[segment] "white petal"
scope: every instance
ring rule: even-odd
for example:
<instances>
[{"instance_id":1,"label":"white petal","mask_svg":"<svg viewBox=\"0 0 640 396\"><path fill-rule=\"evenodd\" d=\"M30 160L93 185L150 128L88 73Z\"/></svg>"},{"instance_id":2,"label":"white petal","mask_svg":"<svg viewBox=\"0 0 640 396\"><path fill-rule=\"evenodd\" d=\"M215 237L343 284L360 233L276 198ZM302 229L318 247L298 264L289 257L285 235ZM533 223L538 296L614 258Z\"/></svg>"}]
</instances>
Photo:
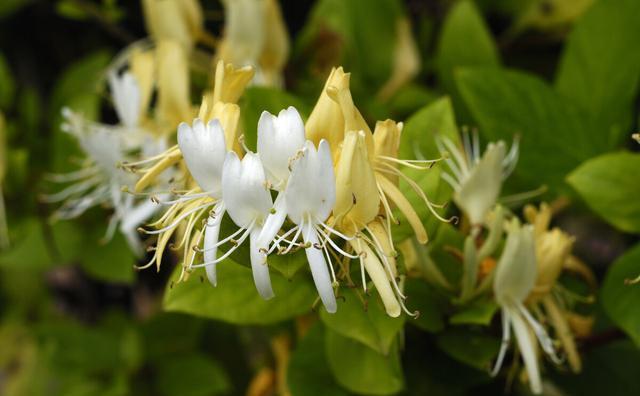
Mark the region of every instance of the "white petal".
<instances>
[{"instance_id":1,"label":"white petal","mask_svg":"<svg viewBox=\"0 0 640 396\"><path fill-rule=\"evenodd\" d=\"M217 246L221 225L221 219L224 214L225 209L223 204L219 204L214 207L214 219L207 219L207 223L205 227L203 248L204 250L203 254L205 263L213 263L217 257ZM214 287L217 286L217 281L216 262L205 267L208 280Z\"/></svg>"},{"instance_id":2,"label":"white petal","mask_svg":"<svg viewBox=\"0 0 640 396\"><path fill-rule=\"evenodd\" d=\"M511 223L504 249L497 265L494 281L494 292L497 302L501 305L508 303L518 303L524 301L534 286L537 275L537 269L533 228L531 225L521 226Z\"/></svg>"},{"instance_id":3,"label":"white petal","mask_svg":"<svg viewBox=\"0 0 640 396\"><path fill-rule=\"evenodd\" d=\"M534 394L540 394L542 391L542 387L541 378L538 365L538 361L536 353L536 346L529 330L519 311L510 309L509 313L520 352L524 361L530 384L531 390Z\"/></svg>"},{"instance_id":4,"label":"white petal","mask_svg":"<svg viewBox=\"0 0 640 396\"><path fill-rule=\"evenodd\" d=\"M140 114L141 99L138 84L132 73L124 72L120 77L114 72L109 74L108 79L116 112L122 124L127 127L132 128L138 125Z\"/></svg>"},{"instance_id":5,"label":"white petal","mask_svg":"<svg viewBox=\"0 0 640 396\"><path fill-rule=\"evenodd\" d=\"M251 222L255 221L260 225L268 215L273 203L269 191L266 186L266 180L264 170L259 157L253 153L246 153L241 162L234 152L228 152L225 162L222 177L222 186L223 198L229 214L236 225L240 227L248 227Z\"/></svg>"},{"instance_id":6,"label":"white petal","mask_svg":"<svg viewBox=\"0 0 640 396\"><path fill-rule=\"evenodd\" d=\"M268 249L270 242L274 239L281 228L286 218L287 214L286 202L285 197L285 193L281 191L278 195L274 203L273 209L273 213L270 213L267 217L262 228L262 231L259 237L258 244L259 248Z\"/></svg>"},{"instance_id":7,"label":"white petal","mask_svg":"<svg viewBox=\"0 0 640 396\"><path fill-rule=\"evenodd\" d=\"M261 115L258 124L257 146L260 157L267 172L270 181L276 189L280 189L284 187L289 176L289 161L305 145L305 134L303 121L296 109L292 107L288 107L290 108L280 111L277 117L265 111Z\"/></svg>"},{"instance_id":8,"label":"white petal","mask_svg":"<svg viewBox=\"0 0 640 396\"><path fill-rule=\"evenodd\" d=\"M137 255L141 255L142 253L140 241L137 231L138 227L140 226L153 216L154 213L159 209L159 205L150 201L145 201L132 208L124 213L120 226L120 230L124 235L128 237L128 241L133 250Z\"/></svg>"},{"instance_id":9,"label":"white petal","mask_svg":"<svg viewBox=\"0 0 640 396\"><path fill-rule=\"evenodd\" d=\"M258 292L263 299L268 300L274 297L274 293L272 289L268 266L267 263L267 255L261 251L258 242L259 236L261 232L261 227L256 227L251 231L250 238L250 258L254 282L258 291Z\"/></svg>"},{"instance_id":10,"label":"white petal","mask_svg":"<svg viewBox=\"0 0 640 396\"><path fill-rule=\"evenodd\" d=\"M293 222L299 225L306 214L311 214L317 221L324 221L329 215L335 203L335 177L328 143L324 140L320 143L318 152L310 141L306 142L305 148L302 156L294 161L292 165L292 172L286 190L287 211Z\"/></svg>"},{"instance_id":11,"label":"white petal","mask_svg":"<svg viewBox=\"0 0 640 396\"><path fill-rule=\"evenodd\" d=\"M118 171L117 166L118 162L122 161L124 157L121 140L119 134L113 132L113 131L101 128L91 129L91 130L80 138L80 144L89 157L94 161L106 172L112 175Z\"/></svg>"},{"instance_id":12,"label":"white petal","mask_svg":"<svg viewBox=\"0 0 640 396\"><path fill-rule=\"evenodd\" d=\"M192 127L185 123L181 123L178 128L177 138L179 147L182 152L185 162L189 171L202 190L210 192L213 197L220 198L221 180L222 169L225 160L226 146L224 132L219 122L216 120L211 121L205 126L201 120L195 118Z\"/></svg>"},{"instance_id":13,"label":"white petal","mask_svg":"<svg viewBox=\"0 0 640 396\"><path fill-rule=\"evenodd\" d=\"M474 166L469 175L464 180L460 180L460 188L454 195L454 200L467 216L472 224L482 224L488 211L495 205L500 192L503 180L503 163L506 148L503 142L499 142L496 144L490 144L486 150L482 158L478 164Z\"/></svg>"},{"instance_id":14,"label":"white petal","mask_svg":"<svg viewBox=\"0 0 640 396\"><path fill-rule=\"evenodd\" d=\"M317 247L320 245L318 237L314 229L312 224L305 224L305 229L303 233L305 243L310 243L311 247L305 249L307 258L315 285L322 302L327 312L334 313L337 311L337 305L327 265L322 251Z\"/></svg>"}]
</instances>

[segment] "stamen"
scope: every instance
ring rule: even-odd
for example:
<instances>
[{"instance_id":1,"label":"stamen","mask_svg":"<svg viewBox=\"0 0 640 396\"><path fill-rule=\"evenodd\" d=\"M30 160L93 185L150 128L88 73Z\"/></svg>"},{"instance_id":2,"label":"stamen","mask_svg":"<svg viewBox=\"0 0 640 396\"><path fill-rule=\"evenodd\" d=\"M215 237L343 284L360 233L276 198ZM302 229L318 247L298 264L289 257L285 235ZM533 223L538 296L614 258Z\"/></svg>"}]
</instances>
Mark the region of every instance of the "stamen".
<instances>
[{"instance_id":1,"label":"stamen","mask_svg":"<svg viewBox=\"0 0 640 396\"><path fill-rule=\"evenodd\" d=\"M193 213L201 209L206 208L212 206L216 202L209 202L195 208L191 209L185 213L182 214L175 220L169 225L158 230L148 230L141 228L139 230L144 233L150 235L159 234L164 232L170 229L177 227L181 221Z\"/></svg>"},{"instance_id":2,"label":"stamen","mask_svg":"<svg viewBox=\"0 0 640 396\"><path fill-rule=\"evenodd\" d=\"M511 334L511 327L509 315L506 309L501 309L502 323L502 328L503 332L500 350L497 358L493 368L490 374L492 376L496 376L499 372L509 346Z\"/></svg>"},{"instance_id":3,"label":"stamen","mask_svg":"<svg viewBox=\"0 0 640 396\"><path fill-rule=\"evenodd\" d=\"M229 249L225 254L215 260L191 266L190 268L200 268L205 267L216 264L224 260L232 254L244 241L249 235L255 223L255 219L245 231L241 237L234 246Z\"/></svg>"}]
</instances>

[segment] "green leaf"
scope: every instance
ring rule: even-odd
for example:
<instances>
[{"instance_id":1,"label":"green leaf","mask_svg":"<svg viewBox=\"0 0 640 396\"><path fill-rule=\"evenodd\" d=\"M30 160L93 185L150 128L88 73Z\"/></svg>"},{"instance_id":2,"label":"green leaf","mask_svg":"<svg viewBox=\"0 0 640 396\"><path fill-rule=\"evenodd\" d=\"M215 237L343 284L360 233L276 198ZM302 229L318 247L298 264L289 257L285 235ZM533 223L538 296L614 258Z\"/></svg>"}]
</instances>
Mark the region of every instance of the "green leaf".
<instances>
[{"instance_id":1,"label":"green leaf","mask_svg":"<svg viewBox=\"0 0 640 396\"><path fill-rule=\"evenodd\" d=\"M387 315L381 302L377 297L368 299L366 307L355 289L343 288L340 293L345 298L338 301L338 308L336 313L330 314L325 311L321 311L320 317L327 327L343 336L359 341L380 353L386 355L402 329L404 325L404 316L397 318L392 318Z\"/></svg>"},{"instance_id":2,"label":"green leaf","mask_svg":"<svg viewBox=\"0 0 640 396\"><path fill-rule=\"evenodd\" d=\"M66 264L76 257L82 245L82 233L70 222L59 221L47 229L38 218L27 218L17 228L11 239L13 243L10 249L0 254L0 266L13 266L22 268L41 269L49 267L53 264ZM55 262L57 258L62 262Z\"/></svg>"},{"instance_id":3,"label":"green leaf","mask_svg":"<svg viewBox=\"0 0 640 396\"><path fill-rule=\"evenodd\" d=\"M602 395L615 396L625 396L636 392L640 387L640 376L638 376L638 367L640 367L640 353L637 347L627 340L610 343L584 353L584 366L580 375L555 375L554 381L569 394L589 396L598 396Z\"/></svg>"},{"instance_id":4,"label":"green leaf","mask_svg":"<svg viewBox=\"0 0 640 396\"><path fill-rule=\"evenodd\" d=\"M535 77L519 72L494 69L470 69L457 72L457 82L465 102L479 126L482 134L491 141L503 140L509 142L518 133L521 137L520 158L515 172L528 183L530 187L546 184L556 187L562 186L565 175L583 161L606 150L608 138L602 131L594 130L588 115L553 91L547 84Z\"/></svg>"},{"instance_id":5,"label":"green leaf","mask_svg":"<svg viewBox=\"0 0 640 396\"><path fill-rule=\"evenodd\" d=\"M482 299L473 301L470 305L464 307L449 318L450 323L458 325L463 324L474 324L488 326L499 306L491 299Z\"/></svg>"},{"instance_id":6,"label":"green leaf","mask_svg":"<svg viewBox=\"0 0 640 396\"><path fill-rule=\"evenodd\" d=\"M625 280L634 279L640 276L640 245L636 245L635 247L627 252L621 257L617 259L609 269L604 281L601 292L602 303L606 313L619 327L625 331L638 346L640 346L640 311L638 308L640 301L640 284L626 284Z\"/></svg>"},{"instance_id":7,"label":"green leaf","mask_svg":"<svg viewBox=\"0 0 640 396\"><path fill-rule=\"evenodd\" d=\"M308 264L305 252L299 249L299 251L290 253L285 255L280 255L274 254L269 256L269 266L277 270L287 279L292 279L297 272Z\"/></svg>"},{"instance_id":8,"label":"green leaf","mask_svg":"<svg viewBox=\"0 0 640 396\"><path fill-rule=\"evenodd\" d=\"M422 279L413 279L411 278L406 280L405 289L405 294L408 298L406 304L410 310L415 310L419 312L419 317L408 319L407 323L414 325L423 330L433 333L441 331L444 327L444 315L443 310L444 302L443 297L437 294L433 287L428 284Z\"/></svg>"},{"instance_id":9,"label":"green leaf","mask_svg":"<svg viewBox=\"0 0 640 396\"><path fill-rule=\"evenodd\" d=\"M453 358L461 362L481 370L487 370L490 366L492 361L497 354L500 346L500 340L492 336L469 329L455 328L451 328L439 335L437 339L437 345L445 352Z\"/></svg>"},{"instance_id":10,"label":"green leaf","mask_svg":"<svg viewBox=\"0 0 640 396\"><path fill-rule=\"evenodd\" d=\"M214 287L202 277L198 279L198 273L193 274L187 282L175 282L179 277L180 267L176 269L165 295L163 304L164 310L182 312L237 324L269 324L281 321L309 312L317 296L315 289L307 279L308 273L288 281L275 271L271 271L271 279L275 297L267 301L260 297L254 286L251 270L230 260L225 260L217 265L218 286Z\"/></svg>"},{"instance_id":11,"label":"green leaf","mask_svg":"<svg viewBox=\"0 0 640 396\"><path fill-rule=\"evenodd\" d=\"M4 56L0 51L0 109L6 111L10 107L13 102L15 93L15 84L13 76L8 64Z\"/></svg>"},{"instance_id":12,"label":"green leaf","mask_svg":"<svg viewBox=\"0 0 640 396\"><path fill-rule=\"evenodd\" d=\"M575 188L588 205L604 219L621 230L629 232L640 232L640 203L637 199L640 195L640 184L637 177L640 166L640 155L627 152L619 152L607 154L588 160L571 173L567 179L571 186Z\"/></svg>"},{"instance_id":13,"label":"green leaf","mask_svg":"<svg viewBox=\"0 0 640 396\"><path fill-rule=\"evenodd\" d=\"M337 384L328 366L325 351L325 332L322 324L315 324L298 344L291 357L287 372L287 383L292 395L301 396L322 396L326 395L345 396L349 394Z\"/></svg>"},{"instance_id":14,"label":"green leaf","mask_svg":"<svg viewBox=\"0 0 640 396\"><path fill-rule=\"evenodd\" d=\"M246 145L252 150L256 150L257 138L257 126L260 115L264 110L276 115L282 110L292 106L296 108L303 118L308 111L306 104L292 94L275 88L263 87L250 87L244 93L239 102L241 109L241 123Z\"/></svg>"},{"instance_id":15,"label":"green leaf","mask_svg":"<svg viewBox=\"0 0 640 396\"><path fill-rule=\"evenodd\" d=\"M640 26L637 22L637 18L640 13L640 2L633 0L620 0L616 1L597 1L578 22L569 37L560 64L555 86L559 92L573 100L594 116L594 121L603 133L609 133L611 138L609 147L618 143L628 131L632 120L633 109L640 77L640 52L637 47L640 40Z\"/></svg>"},{"instance_id":16,"label":"green leaf","mask_svg":"<svg viewBox=\"0 0 640 396\"><path fill-rule=\"evenodd\" d=\"M353 72L351 87L355 92L364 91L370 93L379 89L391 74L393 58L389 55L393 54L396 41L396 20L402 16L402 3L397 0L378 0L373 8L369 0L320 0L315 5L304 31L299 35L298 46L304 48L302 55L307 60L311 54L316 54L317 59L311 59L313 68L325 68L329 65L343 65L347 71Z\"/></svg>"},{"instance_id":17,"label":"green leaf","mask_svg":"<svg viewBox=\"0 0 640 396\"><path fill-rule=\"evenodd\" d=\"M228 394L231 389L230 381L225 371L216 361L205 355L196 352L188 355L180 356L172 356L159 362L157 379L156 384L157 389L161 395L170 396L176 395L193 396L207 396L223 394Z\"/></svg>"},{"instance_id":18,"label":"green leaf","mask_svg":"<svg viewBox=\"0 0 640 396\"><path fill-rule=\"evenodd\" d=\"M434 143L437 137L450 139L454 142L459 142L459 137L451 102L448 97L443 97L434 102L427 105L409 118L403 128L399 154L400 159L435 159L441 156ZM403 173L416 182L425 193L428 199L434 203L444 203L450 199L452 190L440 177L441 165L437 164L429 170L418 170L407 168L402 169ZM412 205L421 219L425 219L425 226L431 238L436 231L441 222L431 214L426 204L418 194L405 182L401 180L400 188ZM407 221L402 221L402 214L396 213L396 217L401 220L400 225L393 228L394 240L401 241L413 235L413 231Z\"/></svg>"},{"instance_id":19,"label":"green leaf","mask_svg":"<svg viewBox=\"0 0 640 396\"><path fill-rule=\"evenodd\" d=\"M441 33L436 58L436 67L439 79L447 92L451 94L456 110L466 113L454 80L454 73L462 67L479 66L497 67L500 63L498 51L491 35L479 11L472 1L465 0L456 3L449 12L444 22ZM459 117L464 114L458 114Z\"/></svg>"},{"instance_id":20,"label":"green leaf","mask_svg":"<svg viewBox=\"0 0 640 396\"><path fill-rule=\"evenodd\" d=\"M337 382L352 392L374 395L384 395L396 393L404 388L404 382L397 345L392 349L389 355L383 355L352 339L344 337L333 331L326 329L326 349L329 365Z\"/></svg>"}]
</instances>

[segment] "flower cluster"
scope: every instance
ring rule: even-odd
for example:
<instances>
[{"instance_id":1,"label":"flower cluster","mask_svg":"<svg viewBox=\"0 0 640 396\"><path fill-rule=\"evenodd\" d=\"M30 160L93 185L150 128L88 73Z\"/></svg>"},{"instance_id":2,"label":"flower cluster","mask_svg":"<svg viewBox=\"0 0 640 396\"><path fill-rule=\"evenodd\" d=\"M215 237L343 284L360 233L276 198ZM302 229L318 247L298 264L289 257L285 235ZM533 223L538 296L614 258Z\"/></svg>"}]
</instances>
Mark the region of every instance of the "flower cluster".
<instances>
[{"instance_id":1,"label":"flower cluster","mask_svg":"<svg viewBox=\"0 0 640 396\"><path fill-rule=\"evenodd\" d=\"M198 117L191 124L181 123L177 134L178 145L156 158L154 165L146 169L137 186L139 191L149 186L157 175L183 160L190 177L185 180L186 192L164 203L170 207L146 233L158 235L155 253L147 265L160 265L164 249L175 233L179 233L177 248L183 248L183 279L196 268L204 267L211 285L217 285L216 267L248 239L251 265L257 290L265 300L273 297L267 258L269 254L285 254L304 248L319 296L328 313L337 311L336 290L342 278L352 285L346 261L357 259L361 265L362 287L367 288L366 273L377 290L389 315L395 317L406 309L400 284L391 225L397 221L392 210L392 204L405 216L421 243L427 243L427 233L415 210L398 186L399 179L405 180L436 216L440 217L420 186L399 170L399 165L426 170L436 161L401 160L397 158L403 124L389 120L378 122L373 133L353 102L349 88L349 74L338 68L332 71L314 109L305 124L296 108L290 107L275 115L263 111L257 126L257 152L251 152L238 137L238 106L228 102L237 100L251 76L251 69L236 69L228 65L218 64L213 94L205 97ZM226 213L238 229L224 238L220 237L222 221ZM205 219L199 228L199 219ZM220 248L226 251L218 256ZM338 272L334 264L341 265Z\"/></svg>"}]
</instances>

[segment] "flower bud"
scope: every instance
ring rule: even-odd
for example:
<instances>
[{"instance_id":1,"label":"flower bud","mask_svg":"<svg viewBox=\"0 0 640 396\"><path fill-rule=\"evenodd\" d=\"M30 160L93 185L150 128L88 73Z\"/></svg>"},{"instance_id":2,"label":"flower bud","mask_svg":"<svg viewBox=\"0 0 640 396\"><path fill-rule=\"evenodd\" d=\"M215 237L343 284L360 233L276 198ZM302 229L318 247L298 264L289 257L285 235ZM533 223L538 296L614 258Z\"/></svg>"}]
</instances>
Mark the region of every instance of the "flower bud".
<instances>
[{"instance_id":1,"label":"flower bud","mask_svg":"<svg viewBox=\"0 0 640 396\"><path fill-rule=\"evenodd\" d=\"M380 201L377 185L373 169L368 158L364 131L348 131L345 136L340 158L336 167L336 203L334 209L334 215L339 228L351 233L355 233L375 218L379 211Z\"/></svg>"},{"instance_id":2,"label":"flower bud","mask_svg":"<svg viewBox=\"0 0 640 396\"><path fill-rule=\"evenodd\" d=\"M170 40L178 42L185 50L192 48L195 42L201 34L203 25L203 19L202 10L197 0L143 0L142 3L147 30L152 37L157 41Z\"/></svg>"}]
</instances>

